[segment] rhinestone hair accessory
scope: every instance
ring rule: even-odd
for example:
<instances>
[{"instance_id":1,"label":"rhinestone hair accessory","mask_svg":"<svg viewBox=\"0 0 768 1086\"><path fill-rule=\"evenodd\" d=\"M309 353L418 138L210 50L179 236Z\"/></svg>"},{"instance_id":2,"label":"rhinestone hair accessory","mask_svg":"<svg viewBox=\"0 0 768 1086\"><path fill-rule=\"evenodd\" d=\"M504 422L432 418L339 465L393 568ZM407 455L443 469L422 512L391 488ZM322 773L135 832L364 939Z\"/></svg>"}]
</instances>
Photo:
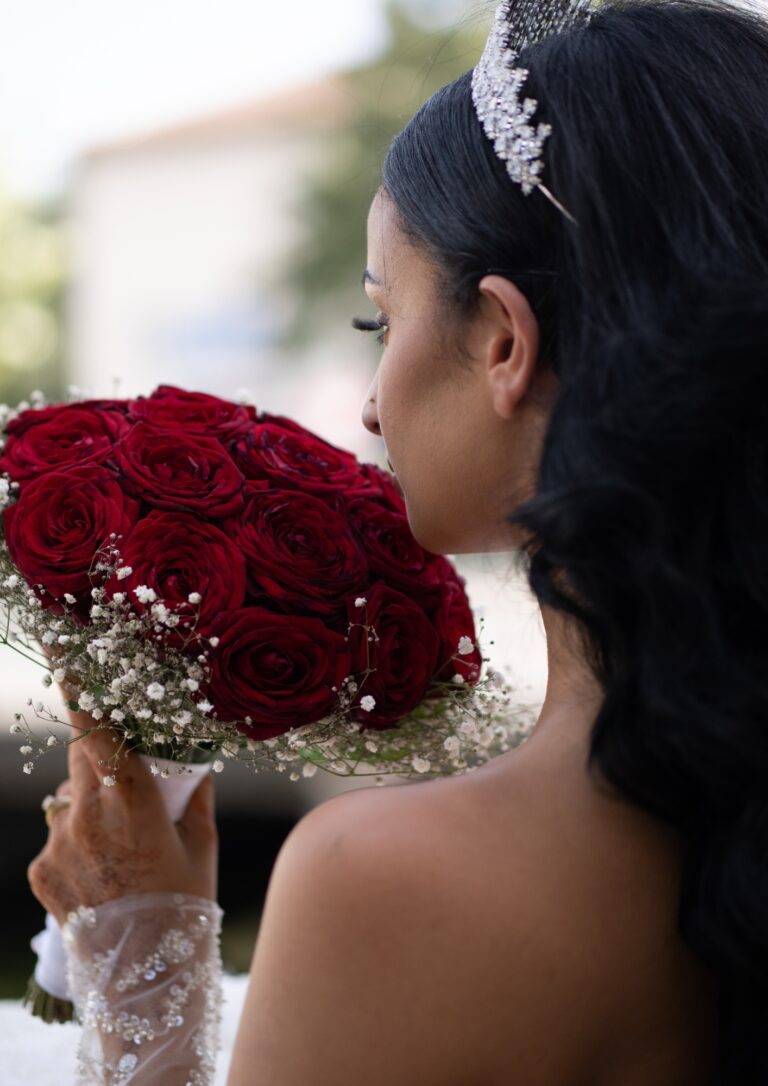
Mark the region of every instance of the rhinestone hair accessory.
<instances>
[{"instance_id":1,"label":"rhinestone hair accessory","mask_svg":"<svg viewBox=\"0 0 768 1086\"><path fill-rule=\"evenodd\" d=\"M544 167L542 156L544 143L552 131L552 125L540 122L535 129L530 122L538 107L538 100L522 97L522 90L529 73L528 69L517 66L518 56L525 47L569 26L589 23L594 13L589 0L503 0L496 12L494 23L483 55L472 75L472 93L475 110L488 138L493 142L496 153L504 162L511 179L520 185L527 196L537 187L572 223L577 221L542 183L540 175Z\"/></svg>"}]
</instances>

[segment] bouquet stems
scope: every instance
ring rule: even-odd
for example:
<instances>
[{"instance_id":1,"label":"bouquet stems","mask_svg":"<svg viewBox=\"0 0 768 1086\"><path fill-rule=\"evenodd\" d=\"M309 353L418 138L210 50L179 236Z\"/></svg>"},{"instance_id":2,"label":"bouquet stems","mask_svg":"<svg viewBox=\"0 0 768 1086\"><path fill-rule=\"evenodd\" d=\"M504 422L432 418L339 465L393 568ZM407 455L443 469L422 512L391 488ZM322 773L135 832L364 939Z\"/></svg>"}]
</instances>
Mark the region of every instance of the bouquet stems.
<instances>
[{"instance_id":1,"label":"bouquet stems","mask_svg":"<svg viewBox=\"0 0 768 1086\"><path fill-rule=\"evenodd\" d=\"M64 1023L74 1020L74 1007L71 1001L53 996L44 990L32 975L29 980L26 992L22 1002L23 1006L28 1007L32 1016L42 1019L45 1023Z\"/></svg>"}]
</instances>

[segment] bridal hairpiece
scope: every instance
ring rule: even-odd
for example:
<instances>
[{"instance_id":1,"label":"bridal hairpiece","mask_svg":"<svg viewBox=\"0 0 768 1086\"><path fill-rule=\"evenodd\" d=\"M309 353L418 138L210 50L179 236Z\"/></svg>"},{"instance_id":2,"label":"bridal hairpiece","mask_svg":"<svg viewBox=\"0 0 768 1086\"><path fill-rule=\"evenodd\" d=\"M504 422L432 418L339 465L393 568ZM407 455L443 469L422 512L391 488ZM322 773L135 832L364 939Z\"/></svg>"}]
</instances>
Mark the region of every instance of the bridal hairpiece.
<instances>
[{"instance_id":1,"label":"bridal hairpiece","mask_svg":"<svg viewBox=\"0 0 768 1086\"><path fill-rule=\"evenodd\" d=\"M520 52L526 47L570 25L589 23L594 12L590 7L590 0L503 0L496 12L494 23L483 56L473 73L472 86L473 100L478 117L499 158L505 162L509 175L528 196L536 187L575 224L575 219L542 183L540 176L544 164L541 157L544 143L552 130L551 124L539 123L535 129L529 122L538 107L538 101L531 98L521 99L521 92L529 72L516 64Z\"/></svg>"}]
</instances>

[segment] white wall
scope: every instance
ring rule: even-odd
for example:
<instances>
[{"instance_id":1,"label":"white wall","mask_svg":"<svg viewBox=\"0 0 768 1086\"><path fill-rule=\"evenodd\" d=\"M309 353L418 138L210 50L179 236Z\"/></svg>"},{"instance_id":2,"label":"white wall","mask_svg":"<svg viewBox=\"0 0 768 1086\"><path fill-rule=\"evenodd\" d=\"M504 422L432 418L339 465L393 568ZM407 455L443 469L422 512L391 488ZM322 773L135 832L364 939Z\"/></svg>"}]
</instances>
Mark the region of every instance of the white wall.
<instances>
[{"instance_id":1,"label":"white wall","mask_svg":"<svg viewBox=\"0 0 768 1086\"><path fill-rule=\"evenodd\" d=\"M260 407L292 416L366 457L375 456L378 445L362 430L359 418L372 371L361 360L357 341L341 318L338 336L317 342L301 359L284 357L275 340L293 300L275 286L276 269L298 237L293 207L302 177L322 151L319 139L304 133L211 138L206 142L156 145L86 160L71 200L74 280L68 307L71 382L97 395L146 393L162 381L232 396L240 388L252 389Z\"/></svg>"}]
</instances>

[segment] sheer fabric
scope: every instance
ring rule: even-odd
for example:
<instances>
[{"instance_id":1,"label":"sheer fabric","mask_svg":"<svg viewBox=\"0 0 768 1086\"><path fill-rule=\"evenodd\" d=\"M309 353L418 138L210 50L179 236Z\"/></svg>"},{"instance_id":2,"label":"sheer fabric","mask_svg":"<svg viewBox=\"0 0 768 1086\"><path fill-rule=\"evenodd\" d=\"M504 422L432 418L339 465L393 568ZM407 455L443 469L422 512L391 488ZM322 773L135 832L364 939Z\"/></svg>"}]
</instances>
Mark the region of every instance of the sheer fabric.
<instances>
[{"instance_id":1,"label":"sheer fabric","mask_svg":"<svg viewBox=\"0 0 768 1086\"><path fill-rule=\"evenodd\" d=\"M220 944L222 909L212 900L173 893L132 894L92 908L82 907L69 915L63 927L70 987L82 1033L77 1060L76 1086L212 1086L218 1049L222 999Z\"/></svg>"}]
</instances>

